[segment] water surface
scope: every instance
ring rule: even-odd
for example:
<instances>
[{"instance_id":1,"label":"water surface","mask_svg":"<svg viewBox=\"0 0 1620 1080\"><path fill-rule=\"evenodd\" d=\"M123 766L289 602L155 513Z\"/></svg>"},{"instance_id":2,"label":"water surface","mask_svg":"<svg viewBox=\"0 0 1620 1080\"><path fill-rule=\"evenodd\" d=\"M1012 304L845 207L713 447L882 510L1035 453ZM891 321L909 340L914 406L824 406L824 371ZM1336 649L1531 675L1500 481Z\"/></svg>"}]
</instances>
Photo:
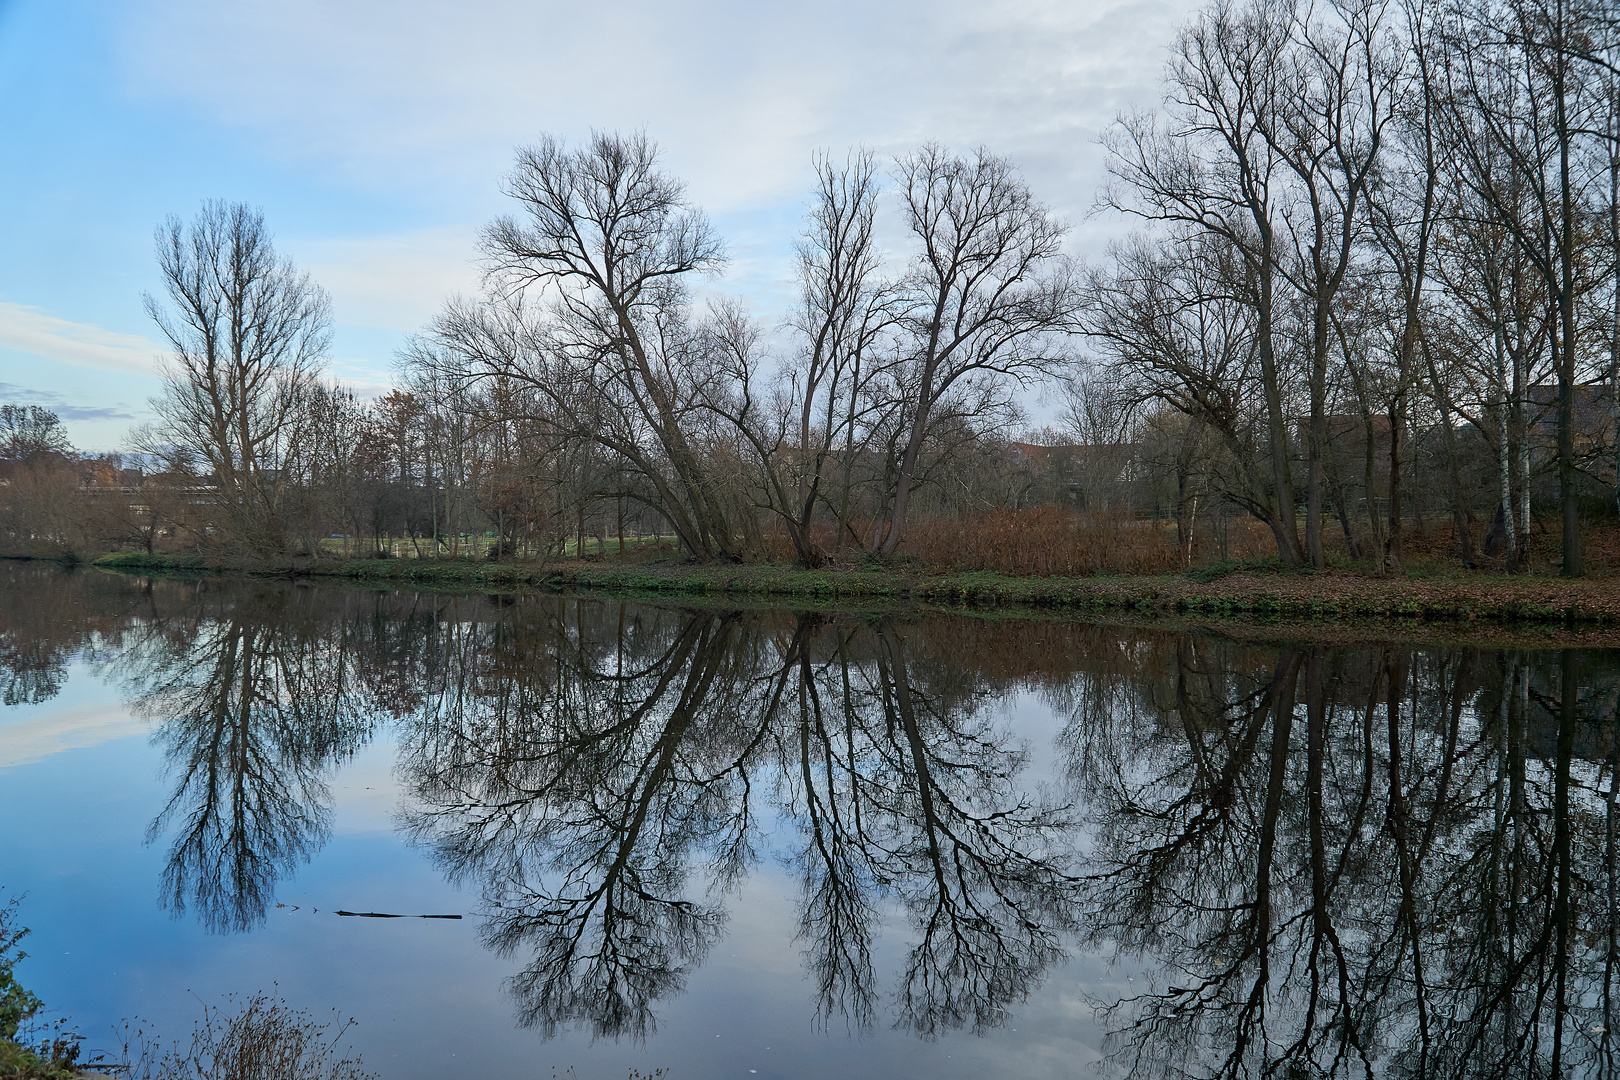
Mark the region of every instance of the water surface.
<instances>
[{"instance_id":1,"label":"water surface","mask_svg":"<svg viewBox=\"0 0 1620 1080\"><path fill-rule=\"evenodd\" d=\"M1300 1076L1615 1076L1614 995L1620 974L1620 826L1615 793L1620 652L1317 643L1250 626L1236 636L1071 622L686 609L580 598L451 596L284 583L152 581L0 562L0 887L27 893L25 982L96 1041L124 1016L183 1034L205 1001L272 988L296 1006L356 1018L353 1043L383 1077L624 1077L631 1068L683 1077ZM464 918L358 918L337 911Z\"/></svg>"}]
</instances>

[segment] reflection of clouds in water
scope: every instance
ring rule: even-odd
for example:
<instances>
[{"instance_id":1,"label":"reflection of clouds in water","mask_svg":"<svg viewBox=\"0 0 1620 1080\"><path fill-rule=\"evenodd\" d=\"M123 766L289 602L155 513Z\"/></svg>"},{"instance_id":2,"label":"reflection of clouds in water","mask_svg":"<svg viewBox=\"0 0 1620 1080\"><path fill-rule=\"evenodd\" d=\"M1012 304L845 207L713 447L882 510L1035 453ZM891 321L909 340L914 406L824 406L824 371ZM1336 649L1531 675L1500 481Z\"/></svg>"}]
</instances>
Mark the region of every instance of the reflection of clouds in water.
<instances>
[{"instance_id":1,"label":"reflection of clouds in water","mask_svg":"<svg viewBox=\"0 0 1620 1080\"><path fill-rule=\"evenodd\" d=\"M36 763L52 755L69 750L93 747L115 740L145 734L150 728L149 721L133 716L121 703L64 709L25 719L9 719L0 713L0 769Z\"/></svg>"}]
</instances>

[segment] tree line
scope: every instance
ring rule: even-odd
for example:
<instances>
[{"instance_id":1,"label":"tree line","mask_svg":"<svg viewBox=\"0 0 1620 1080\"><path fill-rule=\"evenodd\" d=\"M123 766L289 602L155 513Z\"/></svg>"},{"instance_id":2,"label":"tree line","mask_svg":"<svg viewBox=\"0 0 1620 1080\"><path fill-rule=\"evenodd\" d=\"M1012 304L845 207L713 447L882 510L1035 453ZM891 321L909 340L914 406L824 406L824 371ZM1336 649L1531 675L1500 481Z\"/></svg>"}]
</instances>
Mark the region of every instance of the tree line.
<instances>
[{"instance_id":1,"label":"tree line","mask_svg":"<svg viewBox=\"0 0 1620 1080\"><path fill-rule=\"evenodd\" d=\"M1330 514L1337 516L1349 550L1400 565L1407 445L1434 438L1462 559L1474 562L1470 517L1493 511L1509 565L1525 560L1538 488L1551 476L1565 574L1581 574L1581 501L1613 498L1615 387L1620 374L1620 142L1614 11L1608 5L1534 0L1376 3L1352 0L1319 7L1267 2L1212 5L1178 36L1167 72L1164 109L1125 116L1108 137L1112 178L1102 203L1152 226L1088 280L1087 322L1116 404L1162 404L1185 418L1202 479L1270 525L1284 561L1322 567ZM1304 538L1296 520L1296 502L1304 501Z\"/></svg>"},{"instance_id":2,"label":"tree line","mask_svg":"<svg viewBox=\"0 0 1620 1080\"><path fill-rule=\"evenodd\" d=\"M133 439L154 480L139 517L148 548L161 536L273 555L395 550L402 540L417 554L545 555L665 537L702 560L892 558L925 523L1046 501L1071 511L1146 512L1173 523L1177 562L1191 563L1200 521L1254 522L1286 565L1324 567L1333 554L1395 570L1422 514L1445 521L1463 563L1525 569L1535 535L1556 538L1563 573L1583 573L1582 531L1613 521L1620 504L1620 41L1612 8L1594 0L1213 0L1176 35L1158 108L1123 114L1104 137L1110 176L1094 212L1139 226L1089 266L1065 252L1067 228L1005 157L930 144L888 162L865 150L820 155L795 259L795 306L775 325L704 283L725 267L724 243L644 134L597 133L577 146L549 137L519 151L503 186L513 210L483 230L481 291L450 300L398 356L398 388L364 403L323 375L331 318L327 294L277 251L258 211L218 201L157 231L162 290L146 302L171 351L154 422ZM1020 404L1038 389L1063 401L1058 427L1031 435Z\"/></svg>"}]
</instances>

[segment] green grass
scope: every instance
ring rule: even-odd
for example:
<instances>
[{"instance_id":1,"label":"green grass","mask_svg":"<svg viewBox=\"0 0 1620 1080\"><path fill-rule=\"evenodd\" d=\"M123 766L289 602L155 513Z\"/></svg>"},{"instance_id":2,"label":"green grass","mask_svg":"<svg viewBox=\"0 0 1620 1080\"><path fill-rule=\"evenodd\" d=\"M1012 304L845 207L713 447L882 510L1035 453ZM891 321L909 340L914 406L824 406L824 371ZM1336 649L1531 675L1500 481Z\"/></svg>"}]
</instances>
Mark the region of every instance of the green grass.
<instances>
[{"instance_id":1,"label":"green grass","mask_svg":"<svg viewBox=\"0 0 1620 1080\"><path fill-rule=\"evenodd\" d=\"M491 592L528 590L605 592L631 595L771 600L827 609L879 603L918 605L948 609L1022 607L1079 613L1184 614L1207 618L1287 618L1317 621L1356 618L1430 619L1602 624L1620 623L1620 592L1601 584L1568 585L1551 579L1505 578L1482 574L1416 578L1288 571L1275 559L1216 564L1173 576L1013 577L990 571L942 574L922 573L910 565L810 570L775 564L696 564L666 561L534 563L436 559L302 559L271 565L135 554L106 556L96 564L110 570L148 574L236 573L340 578L371 586Z\"/></svg>"},{"instance_id":2,"label":"green grass","mask_svg":"<svg viewBox=\"0 0 1620 1080\"><path fill-rule=\"evenodd\" d=\"M42 1056L34 1050L8 1039L0 1038L0 1080L70 1080L78 1073L73 1063L76 1057L76 1043L42 1047L47 1056Z\"/></svg>"},{"instance_id":3,"label":"green grass","mask_svg":"<svg viewBox=\"0 0 1620 1080\"><path fill-rule=\"evenodd\" d=\"M1288 570L1278 555L1264 558L1245 560L1225 560L1196 567L1184 574L1187 579L1203 583L1207 583L1238 572L1265 573L1282 573Z\"/></svg>"}]
</instances>

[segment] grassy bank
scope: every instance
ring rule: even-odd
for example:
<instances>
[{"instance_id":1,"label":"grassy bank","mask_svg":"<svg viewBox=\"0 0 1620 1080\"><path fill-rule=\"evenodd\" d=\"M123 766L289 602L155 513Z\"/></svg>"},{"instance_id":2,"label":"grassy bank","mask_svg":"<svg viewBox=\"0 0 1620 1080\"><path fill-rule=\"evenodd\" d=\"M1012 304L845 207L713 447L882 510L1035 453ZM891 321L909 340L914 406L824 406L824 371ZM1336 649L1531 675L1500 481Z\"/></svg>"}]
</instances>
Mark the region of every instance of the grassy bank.
<instances>
[{"instance_id":1,"label":"grassy bank","mask_svg":"<svg viewBox=\"0 0 1620 1080\"><path fill-rule=\"evenodd\" d=\"M1031 607L1087 613L1180 614L1214 618L1256 616L1316 619L1365 618L1499 621L1595 625L1620 624L1620 578L1573 580L1545 577L1509 577L1479 573L1427 577L1373 576L1335 569L1317 573L1286 572L1262 565L1240 565L1179 575L1068 578L1014 577L991 573L928 574L901 569L811 571L775 565L697 565L670 563L536 565L443 560L297 560L275 565L212 561L199 558L119 554L97 559L96 566L122 572L336 577L369 584L499 592L519 590L591 590L650 595L755 598L822 605L877 599L956 607Z\"/></svg>"}]
</instances>

